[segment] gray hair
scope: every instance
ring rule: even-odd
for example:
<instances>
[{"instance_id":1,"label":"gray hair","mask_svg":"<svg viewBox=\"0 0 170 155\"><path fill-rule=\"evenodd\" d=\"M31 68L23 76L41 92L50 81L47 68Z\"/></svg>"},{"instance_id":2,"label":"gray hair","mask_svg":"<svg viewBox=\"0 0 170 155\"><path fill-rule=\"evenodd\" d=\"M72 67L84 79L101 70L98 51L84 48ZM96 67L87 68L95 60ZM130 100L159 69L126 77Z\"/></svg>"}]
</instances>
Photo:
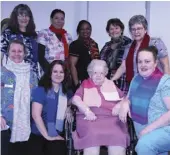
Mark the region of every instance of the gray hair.
<instances>
[{"instance_id":1,"label":"gray hair","mask_svg":"<svg viewBox=\"0 0 170 155\"><path fill-rule=\"evenodd\" d=\"M143 15L136 15L132 17L131 17L129 21L129 30L131 33L131 29L134 24L142 24L146 31L148 28L148 23L146 19Z\"/></svg>"},{"instance_id":2,"label":"gray hair","mask_svg":"<svg viewBox=\"0 0 170 155\"><path fill-rule=\"evenodd\" d=\"M87 68L87 73L88 71L89 77L93 72L94 65L95 66L103 66L105 74L105 77L108 73L108 67L105 61L103 60L93 59L90 63Z\"/></svg>"}]
</instances>

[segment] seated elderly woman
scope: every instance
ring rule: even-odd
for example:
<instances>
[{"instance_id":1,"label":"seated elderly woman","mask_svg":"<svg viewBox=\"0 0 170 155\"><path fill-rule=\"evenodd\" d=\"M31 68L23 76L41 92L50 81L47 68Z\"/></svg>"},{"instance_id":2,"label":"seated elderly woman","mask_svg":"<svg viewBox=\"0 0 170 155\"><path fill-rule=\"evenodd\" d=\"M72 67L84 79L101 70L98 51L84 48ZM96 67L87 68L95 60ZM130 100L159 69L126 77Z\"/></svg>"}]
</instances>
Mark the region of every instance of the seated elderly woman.
<instances>
[{"instance_id":1,"label":"seated elderly woman","mask_svg":"<svg viewBox=\"0 0 170 155\"><path fill-rule=\"evenodd\" d=\"M137 63L139 74L134 77L131 83L127 99L126 97L125 102L121 102L121 107L119 112L119 116L122 121L126 123L127 113L131 112L131 116L134 123L135 128L138 138L138 142L136 147L136 151L138 155L147 155L145 154L152 155L167 155L170 148L170 76L159 71L157 67L157 56L158 50L154 46L150 46L139 51L137 58Z\"/></svg>"},{"instance_id":2,"label":"seated elderly woman","mask_svg":"<svg viewBox=\"0 0 170 155\"><path fill-rule=\"evenodd\" d=\"M118 104L124 94L117 88L113 82L109 80L105 77L108 73L108 69L107 65L105 61L101 60L93 59L87 69L89 76L88 80L84 80L80 87L77 90L73 98L73 104L77 106L79 110L76 116L76 130L73 134L73 138L74 144L75 149L84 149L84 155L99 155L100 146L108 146L108 155L125 155L125 149L129 142L129 138L126 125L119 120L118 116L113 116L112 111L117 103Z\"/></svg>"}]
</instances>

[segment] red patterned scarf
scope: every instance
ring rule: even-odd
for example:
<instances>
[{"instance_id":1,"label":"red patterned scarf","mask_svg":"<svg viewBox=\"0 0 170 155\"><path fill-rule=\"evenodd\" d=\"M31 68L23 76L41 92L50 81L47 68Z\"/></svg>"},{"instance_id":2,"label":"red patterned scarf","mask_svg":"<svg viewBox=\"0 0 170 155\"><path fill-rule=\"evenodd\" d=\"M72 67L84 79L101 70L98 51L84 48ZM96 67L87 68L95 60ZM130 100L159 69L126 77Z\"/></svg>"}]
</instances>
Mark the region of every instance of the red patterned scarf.
<instances>
[{"instance_id":1,"label":"red patterned scarf","mask_svg":"<svg viewBox=\"0 0 170 155\"><path fill-rule=\"evenodd\" d=\"M67 34L67 31L63 29L56 29L52 24L49 28L50 30L56 34L60 34L62 37L61 41L63 42L64 46L64 50L65 58L68 58L69 52L69 48L65 35L66 32Z\"/></svg>"},{"instance_id":2,"label":"red patterned scarf","mask_svg":"<svg viewBox=\"0 0 170 155\"><path fill-rule=\"evenodd\" d=\"M130 83L132 79L134 76L134 68L133 63L134 55L136 44L136 40L134 40L129 50L126 60L126 80ZM139 50L148 46L149 46L150 36L146 33L142 41L138 50L139 52Z\"/></svg>"},{"instance_id":3,"label":"red patterned scarf","mask_svg":"<svg viewBox=\"0 0 170 155\"><path fill-rule=\"evenodd\" d=\"M83 39L84 43L85 46L89 49L90 53L92 59L100 59L99 50L97 45L93 39L91 38L87 38L89 39Z\"/></svg>"}]
</instances>

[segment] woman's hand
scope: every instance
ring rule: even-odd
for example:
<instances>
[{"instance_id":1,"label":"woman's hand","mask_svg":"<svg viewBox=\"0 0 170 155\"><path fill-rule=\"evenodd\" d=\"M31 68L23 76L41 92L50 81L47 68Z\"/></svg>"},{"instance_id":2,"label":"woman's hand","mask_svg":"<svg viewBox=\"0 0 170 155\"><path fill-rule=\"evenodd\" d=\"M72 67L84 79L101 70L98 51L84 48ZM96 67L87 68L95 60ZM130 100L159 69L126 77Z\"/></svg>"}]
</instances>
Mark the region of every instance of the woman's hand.
<instances>
[{"instance_id":1,"label":"woman's hand","mask_svg":"<svg viewBox=\"0 0 170 155\"><path fill-rule=\"evenodd\" d=\"M49 141L60 140L64 140L64 138L58 135L59 136L53 137L49 137L51 136L44 137Z\"/></svg>"},{"instance_id":2,"label":"woman's hand","mask_svg":"<svg viewBox=\"0 0 170 155\"><path fill-rule=\"evenodd\" d=\"M85 118L84 119L91 121L93 121L97 119L97 118L93 112L88 108L87 110L86 108L85 114Z\"/></svg>"},{"instance_id":3,"label":"woman's hand","mask_svg":"<svg viewBox=\"0 0 170 155\"><path fill-rule=\"evenodd\" d=\"M6 128L6 121L1 115L0 120L1 128L2 130Z\"/></svg>"},{"instance_id":4,"label":"woman's hand","mask_svg":"<svg viewBox=\"0 0 170 155\"><path fill-rule=\"evenodd\" d=\"M112 112L113 117L114 116L118 116L119 114L119 112L121 105L122 104L118 103L113 107Z\"/></svg>"},{"instance_id":5,"label":"woman's hand","mask_svg":"<svg viewBox=\"0 0 170 155\"><path fill-rule=\"evenodd\" d=\"M71 106L67 107L65 115L65 118L68 123L72 123L74 120L73 114L72 113Z\"/></svg>"},{"instance_id":6,"label":"woman's hand","mask_svg":"<svg viewBox=\"0 0 170 155\"><path fill-rule=\"evenodd\" d=\"M127 121L127 116L128 114L130 118L131 117L130 110L130 101L127 99L123 99L125 100L122 100L120 104L121 104L119 112L119 119L124 123L128 122Z\"/></svg>"}]
</instances>

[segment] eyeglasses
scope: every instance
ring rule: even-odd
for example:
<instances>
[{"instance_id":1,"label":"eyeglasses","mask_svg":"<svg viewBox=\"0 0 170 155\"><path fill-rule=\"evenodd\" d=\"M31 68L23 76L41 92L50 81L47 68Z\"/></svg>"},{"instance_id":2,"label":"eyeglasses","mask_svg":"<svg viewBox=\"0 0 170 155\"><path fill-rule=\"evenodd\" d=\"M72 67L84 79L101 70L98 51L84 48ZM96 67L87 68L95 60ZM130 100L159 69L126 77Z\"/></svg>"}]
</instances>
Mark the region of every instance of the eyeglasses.
<instances>
[{"instance_id":1,"label":"eyeglasses","mask_svg":"<svg viewBox=\"0 0 170 155\"><path fill-rule=\"evenodd\" d=\"M138 32L142 31L144 28L143 27L140 27L136 28L131 28L131 32L133 32L133 33L137 31Z\"/></svg>"}]
</instances>

